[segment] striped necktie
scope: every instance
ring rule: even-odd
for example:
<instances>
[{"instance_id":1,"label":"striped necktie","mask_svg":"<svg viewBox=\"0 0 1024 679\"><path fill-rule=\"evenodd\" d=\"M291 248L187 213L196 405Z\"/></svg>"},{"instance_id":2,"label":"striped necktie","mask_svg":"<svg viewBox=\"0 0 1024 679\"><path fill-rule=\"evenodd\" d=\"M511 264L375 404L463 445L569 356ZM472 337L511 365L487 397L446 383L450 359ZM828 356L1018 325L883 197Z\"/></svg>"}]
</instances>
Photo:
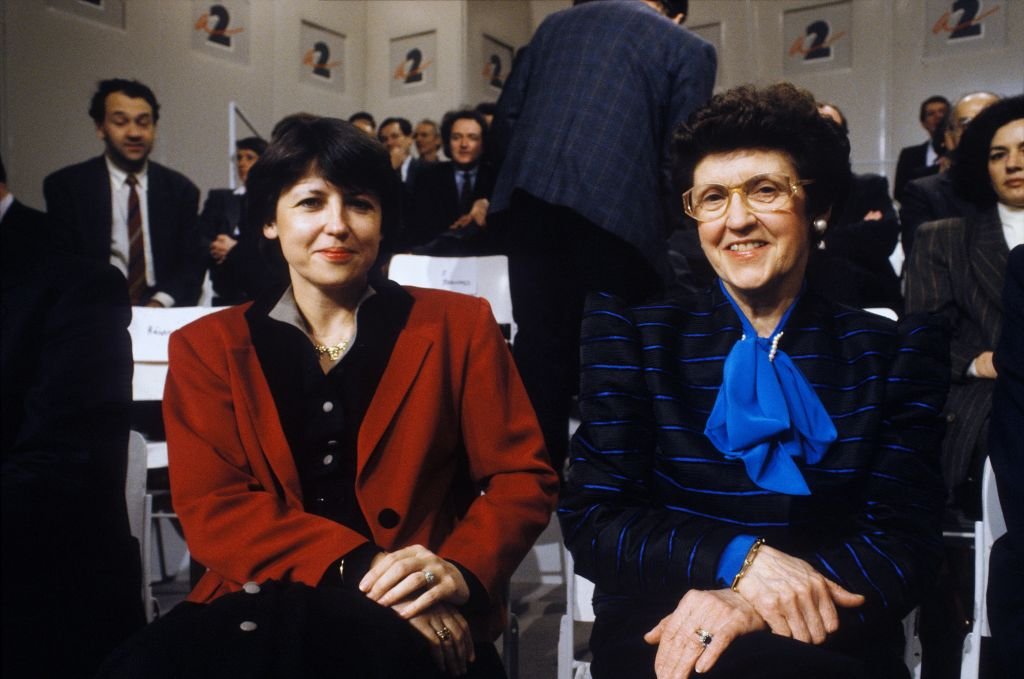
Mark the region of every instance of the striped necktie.
<instances>
[{"instance_id":1,"label":"striped necktie","mask_svg":"<svg viewBox=\"0 0 1024 679\"><path fill-rule=\"evenodd\" d=\"M127 218L129 241L128 282L131 301L133 305L140 305L148 287L146 277L143 230L139 198L137 187L138 181L134 174L129 174L126 180L130 187Z\"/></svg>"}]
</instances>

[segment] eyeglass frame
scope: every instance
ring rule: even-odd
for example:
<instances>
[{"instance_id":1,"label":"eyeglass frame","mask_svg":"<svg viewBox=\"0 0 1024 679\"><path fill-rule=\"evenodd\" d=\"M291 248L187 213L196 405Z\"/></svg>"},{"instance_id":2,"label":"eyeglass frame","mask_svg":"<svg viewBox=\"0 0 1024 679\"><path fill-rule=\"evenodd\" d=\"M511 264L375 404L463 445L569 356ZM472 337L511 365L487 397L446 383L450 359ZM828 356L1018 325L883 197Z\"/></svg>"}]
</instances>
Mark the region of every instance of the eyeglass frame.
<instances>
[{"instance_id":1,"label":"eyeglass frame","mask_svg":"<svg viewBox=\"0 0 1024 679\"><path fill-rule=\"evenodd\" d=\"M765 214L785 209L780 206L765 210L756 207L752 205L745 187L753 181L763 177L776 177L784 179L790 189L789 200L793 198L800 187L815 183L814 179L798 180L793 180L789 175L780 173L761 173L750 177L738 185L728 186L712 183L693 186L682 194L682 206L685 214L698 222L706 222L721 218L727 213L732 200L732 194L737 192L742 195L745 206L752 212ZM728 198L725 202L721 214L702 220L695 215L692 206L692 194L697 187L719 187L728 191Z\"/></svg>"}]
</instances>

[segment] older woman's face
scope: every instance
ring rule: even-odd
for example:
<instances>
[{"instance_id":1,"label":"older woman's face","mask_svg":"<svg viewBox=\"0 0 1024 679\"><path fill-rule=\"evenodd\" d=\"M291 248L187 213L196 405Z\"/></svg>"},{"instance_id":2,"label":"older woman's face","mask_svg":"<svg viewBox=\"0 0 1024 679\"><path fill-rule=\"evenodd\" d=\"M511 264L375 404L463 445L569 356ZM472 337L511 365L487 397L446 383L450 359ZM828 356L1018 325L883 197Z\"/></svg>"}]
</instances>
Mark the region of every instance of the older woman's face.
<instances>
[{"instance_id":1,"label":"older woman's face","mask_svg":"<svg viewBox=\"0 0 1024 679\"><path fill-rule=\"evenodd\" d=\"M366 284L368 272L376 260L381 240L382 211L379 200L370 194L351 192L338 187L312 172L283 192L278 200L274 222L264 227L264 235L269 239L278 239L289 268L292 285L297 288L311 286L323 291L351 286L360 288Z\"/></svg>"},{"instance_id":2,"label":"older woman's face","mask_svg":"<svg viewBox=\"0 0 1024 679\"><path fill-rule=\"evenodd\" d=\"M988 159L988 168L993 188L997 195L999 202L1013 207L1024 208L1024 119L1017 119L999 128L991 141Z\"/></svg>"},{"instance_id":3,"label":"older woman's face","mask_svg":"<svg viewBox=\"0 0 1024 679\"><path fill-rule=\"evenodd\" d=\"M699 223L698 232L703 251L717 274L732 294L750 301L769 303L797 294L802 284L811 243L809 222L805 212L805 191L801 187L792 198L788 207L771 212L752 212L738 192L731 193L726 213L713 220ZM734 152L708 155L698 163L694 172L694 185L719 184L728 187L740 185L755 175L773 173L786 175L793 181L801 179L788 155L775 150L739 150Z\"/></svg>"}]
</instances>

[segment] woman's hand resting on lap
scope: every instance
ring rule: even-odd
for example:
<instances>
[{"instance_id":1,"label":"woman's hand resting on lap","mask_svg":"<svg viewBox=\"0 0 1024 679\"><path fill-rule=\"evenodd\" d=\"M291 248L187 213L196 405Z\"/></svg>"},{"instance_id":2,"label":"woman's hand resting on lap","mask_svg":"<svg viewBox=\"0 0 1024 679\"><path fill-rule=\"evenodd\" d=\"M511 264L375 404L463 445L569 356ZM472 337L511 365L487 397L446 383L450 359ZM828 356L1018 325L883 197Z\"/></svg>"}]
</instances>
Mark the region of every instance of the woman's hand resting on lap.
<instances>
[{"instance_id":1,"label":"woman's hand resting on lap","mask_svg":"<svg viewBox=\"0 0 1024 679\"><path fill-rule=\"evenodd\" d=\"M374 558L372 566L359 583L359 588L367 597L383 606L391 607L405 619L411 619L438 603L446 603L458 606L466 603L469 597L469 587L458 568L421 545L413 545L391 553L381 554ZM433 584L428 583L425 574L428 570L433 576Z\"/></svg>"},{"instance_id":2,"label":"woman's hand resting on lap","mask_svg":"<svg viewBox=\"0 0 1024 679\"><path fill-rule=\"evenodd\" d=\"M848 608L858 607L864 603L864 596L850 592L820 574L804 561L764 544L738 584L737 590L753 607L773 633L810 643L819 644L824 642L828 634L837 631L839 624L837 607Z\"/></svg>"},{"instance_id":3,"label":"woman's hand resting on lap","mask_svg":"<svg viewBox=\"0 0 1024 679\"><path fill-rule=\"evenodd\" d=\"M702 673L711 669L721 654L734 639L745 634L766 629L765 622L745 599L730 589L715 590L691 590L686 593L675 610L644 636L646 643L659 645L654 663L657 679L687 679L694 671ZM713 635L708 647L704 647L698 634L698 628Z\"/></svg>"},{"instance_id":4,"label":"woman's hand resting on lap","mask_svg":"<svg viewBox=\"0 0 1024 679\"><path fill-rule=\"evenodd\" d=\"M422 613L409 618L409 623L427 639L432 657L439 669L455 676L464 675L467 671L468 664L475 660L474 644L467 622L460 612L448 604L442 603L430 607ZM443 638L443 630L448 630L447 639Z\"/></svg>"}]
</instances>

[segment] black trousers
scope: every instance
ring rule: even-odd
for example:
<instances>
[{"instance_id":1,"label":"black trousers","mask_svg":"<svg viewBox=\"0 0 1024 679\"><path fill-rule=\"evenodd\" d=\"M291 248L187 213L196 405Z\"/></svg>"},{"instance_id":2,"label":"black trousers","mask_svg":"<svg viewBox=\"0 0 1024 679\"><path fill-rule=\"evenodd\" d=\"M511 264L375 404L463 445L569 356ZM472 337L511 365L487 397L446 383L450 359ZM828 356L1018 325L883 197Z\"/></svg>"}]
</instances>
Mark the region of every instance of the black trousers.
<instances>
[{"instance_id":1,"label":"black trousers","mask_svg":"<svg viewBox=\"0 0 1024 679\"><path fill-rule=\"evenodd\" d=\"M743 636L732 642L709 672L698 676L709 679L905 679L910 675L901 659L902 633L895 627L892 633L880 636L880 643L854 645L860 653L832 639L819 647L763 631ZM618 611L610 614L598 613L589 645L593 653L592 676L596 679L655 678L654 665L657 647L648 645L641 637L661 619L661 613Z\"/></svg>"},{"instance_id":2,"label":"black trousers","mask_svg":"<svg viewBox=\"0 0 1024 679\"><path fill-rule=\"evenodd\" d=\"M578 390L579 333L584 300L589 292L609 292L629 299L640 300L661 287L661 281L653 268L635 248L566 208L549 204L520 193L515 196L509 221L503 226L505 246L509 259L510 288L514 318L518 328L513 347L514 358L539 420L553 465L561 475L568 447L568 422L572 397Z\"/></svg>"},{"instance_id":3,"label":"black trousers","mask_svg":"<svg viewBox=\"0 0 1024 679\"><path fill-rule=\"evenodd\" d=\"M337 588L310 588L302 584L271 582L261 583L259 592L228 594L207 605L184 602L130 640L107 659L98 678L146 679L270 679L309 678L397 679L407 677L433 679L448 676L438 671L431 658L427 641L409 624L392 611L376 604L359 591ZM466 675L467 679L504 679L505 673L493 644L479 643L476 649L477 658Z\"/></svg>"}]
</instances>

